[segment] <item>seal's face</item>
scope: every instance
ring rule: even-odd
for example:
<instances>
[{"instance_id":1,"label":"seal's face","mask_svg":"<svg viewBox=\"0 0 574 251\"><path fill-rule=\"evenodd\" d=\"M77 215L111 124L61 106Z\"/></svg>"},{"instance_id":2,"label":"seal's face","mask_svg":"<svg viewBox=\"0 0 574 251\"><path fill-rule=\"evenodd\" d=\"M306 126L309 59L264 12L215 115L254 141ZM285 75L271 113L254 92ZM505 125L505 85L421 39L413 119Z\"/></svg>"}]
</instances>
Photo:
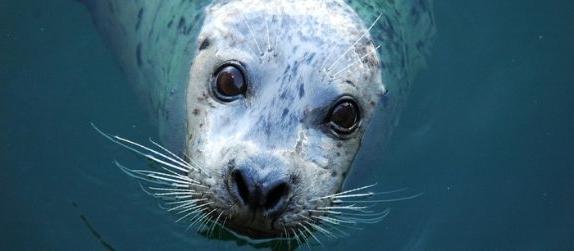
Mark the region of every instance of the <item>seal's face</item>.
<instances>
[{"instance_id":1,"label":"seal's face","mask_svg":"<svg viewBox=\"0 0 574 251\"><path fill-rule=\"evenodd\" d=\"M384 92L376 49L370 41L367 28L353 11L342 2L335 1L325 4L321 1L273 1L240 0L216 2L206 9L206 17L197 42L197 52L191 68L187 94L188 116L188 134L186 154L201 170L192 170L188 176L201 184L194 188L198 201L207 201L199 208L216 222L225 219L225 225L238 232L254 238L275 237L301 227L301 223L320 215L330 202L319 199L335 193L340 189L360 144L362 134L373 113L373 109Z\"/></svg>"}]
</instances>

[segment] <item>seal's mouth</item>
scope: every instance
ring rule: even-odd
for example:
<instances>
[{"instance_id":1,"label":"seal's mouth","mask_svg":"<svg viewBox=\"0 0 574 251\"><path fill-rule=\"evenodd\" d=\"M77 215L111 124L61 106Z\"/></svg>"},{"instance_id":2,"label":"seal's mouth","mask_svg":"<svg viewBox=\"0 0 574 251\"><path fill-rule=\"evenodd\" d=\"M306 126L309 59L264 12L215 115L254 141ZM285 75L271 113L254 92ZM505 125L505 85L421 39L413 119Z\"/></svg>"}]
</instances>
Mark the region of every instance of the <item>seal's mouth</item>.
<instances>
[{"instance_id":1,"label":"seal's mouth","mask_svg":"<svg viewBox=\"0 0 574 251\"><path fill-rule=\"evenodd\" d=\"M231 224L227 226L229 229L233 231L237 234L244 236L246 236L252 239L280 239L284 237L282 231L276 230L267 230L263 231L260 229L249 227Z\"/></svg>"}]
</instances>

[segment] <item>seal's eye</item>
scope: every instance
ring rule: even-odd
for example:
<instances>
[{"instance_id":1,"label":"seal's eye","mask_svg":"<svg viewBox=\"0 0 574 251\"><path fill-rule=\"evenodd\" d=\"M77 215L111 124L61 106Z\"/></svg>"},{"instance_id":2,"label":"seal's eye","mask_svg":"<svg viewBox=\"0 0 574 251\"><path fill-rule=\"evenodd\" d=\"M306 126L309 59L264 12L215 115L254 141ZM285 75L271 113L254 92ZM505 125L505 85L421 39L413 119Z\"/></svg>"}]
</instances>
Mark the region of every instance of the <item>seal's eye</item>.
<instances>
[{"instance_id":1,"label":"seal's eye","mask_svg":"<svg viewBox=\"0 0 574 251\"><path fill-rule=\"evenodd\" d=\"M332 132L339 136L345 136L350 134L355 131L358 127L360 120L360 115L358 106L354 100L350 99L342 99L332 108L328 116L326 121Z\"/></svg>"},{"instance_id":2,"label":"seal's eye","mask_svg":"<svg viewBox=\"0 0 574 251\"><path fill-rule=\"evenodd\" d=\"M228 65L220 68L216 74L214 86L214 92L219 99L223 101L228 102L232 101L239 97L240 95L244 95L247 89L247 85L243 74L241 70L237 67L233 65Z\"/></svg>"}]
</instances>

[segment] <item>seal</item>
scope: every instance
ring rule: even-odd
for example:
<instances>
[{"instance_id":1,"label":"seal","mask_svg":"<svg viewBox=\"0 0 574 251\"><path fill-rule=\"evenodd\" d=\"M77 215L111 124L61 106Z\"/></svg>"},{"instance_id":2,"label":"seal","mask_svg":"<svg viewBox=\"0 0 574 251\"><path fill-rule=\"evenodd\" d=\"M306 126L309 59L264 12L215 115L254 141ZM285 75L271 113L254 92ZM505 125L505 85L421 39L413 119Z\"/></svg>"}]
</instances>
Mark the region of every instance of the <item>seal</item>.
<instances>
[{"instance_id":1,"label":"seal","mask_svg":"<svg viewBox=\"0 0 574 251\"><path fill-rule=\"evenodd\" d=\"M178 219L209 233L218 225L249 239L293 239L301 243L311 240L319 241L319 235L330 237L337 236L342 225L379 222L389 211L368 212L365 205L389 200L371 198L377 194L367 191L372 185L342 191L343 184L366 131L375 113L385 116L385 126L377 130L390 131L416 71L422 66L434 28L430 0L383 1L301 0L113 1L85 1L93 16L96 25L120 60L120 65L150 109L159 129L161 144L152 141L151 147L99 131L111 140L155 162L159 170L136 170L117 164L127 174L153 184L146 188L147 192L166 201Z\"/></svg>"}]
</instances>

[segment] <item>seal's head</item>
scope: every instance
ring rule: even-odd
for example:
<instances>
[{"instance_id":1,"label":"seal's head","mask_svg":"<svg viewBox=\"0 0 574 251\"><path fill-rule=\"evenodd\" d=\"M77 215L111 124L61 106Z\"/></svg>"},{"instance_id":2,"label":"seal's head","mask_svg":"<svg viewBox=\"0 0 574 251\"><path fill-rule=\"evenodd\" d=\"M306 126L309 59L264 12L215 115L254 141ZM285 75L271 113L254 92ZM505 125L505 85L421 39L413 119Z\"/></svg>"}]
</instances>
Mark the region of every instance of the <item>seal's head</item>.
<instances>
[{"instance_id":1,"label":"seal's head","mask_svg":"<svg viewBox=\"0 0 574 251\"><path fill-rule=\"evenodd\" d=\"M195 167L187 175L194 183L190 187L194 190L195 207L212 220L223 222L234 231L253 238L269 238L297 232L302 228L309 228L329 210L333 197L340 189L360 144L363 133L384 90L376 47L371 42L368 26L342 1L239 0L235 1L217 1L206 9L205 19L197 41L197 51L191 67L187 93L188 121L186 154Z\"/></svg>"}]
</instances>

